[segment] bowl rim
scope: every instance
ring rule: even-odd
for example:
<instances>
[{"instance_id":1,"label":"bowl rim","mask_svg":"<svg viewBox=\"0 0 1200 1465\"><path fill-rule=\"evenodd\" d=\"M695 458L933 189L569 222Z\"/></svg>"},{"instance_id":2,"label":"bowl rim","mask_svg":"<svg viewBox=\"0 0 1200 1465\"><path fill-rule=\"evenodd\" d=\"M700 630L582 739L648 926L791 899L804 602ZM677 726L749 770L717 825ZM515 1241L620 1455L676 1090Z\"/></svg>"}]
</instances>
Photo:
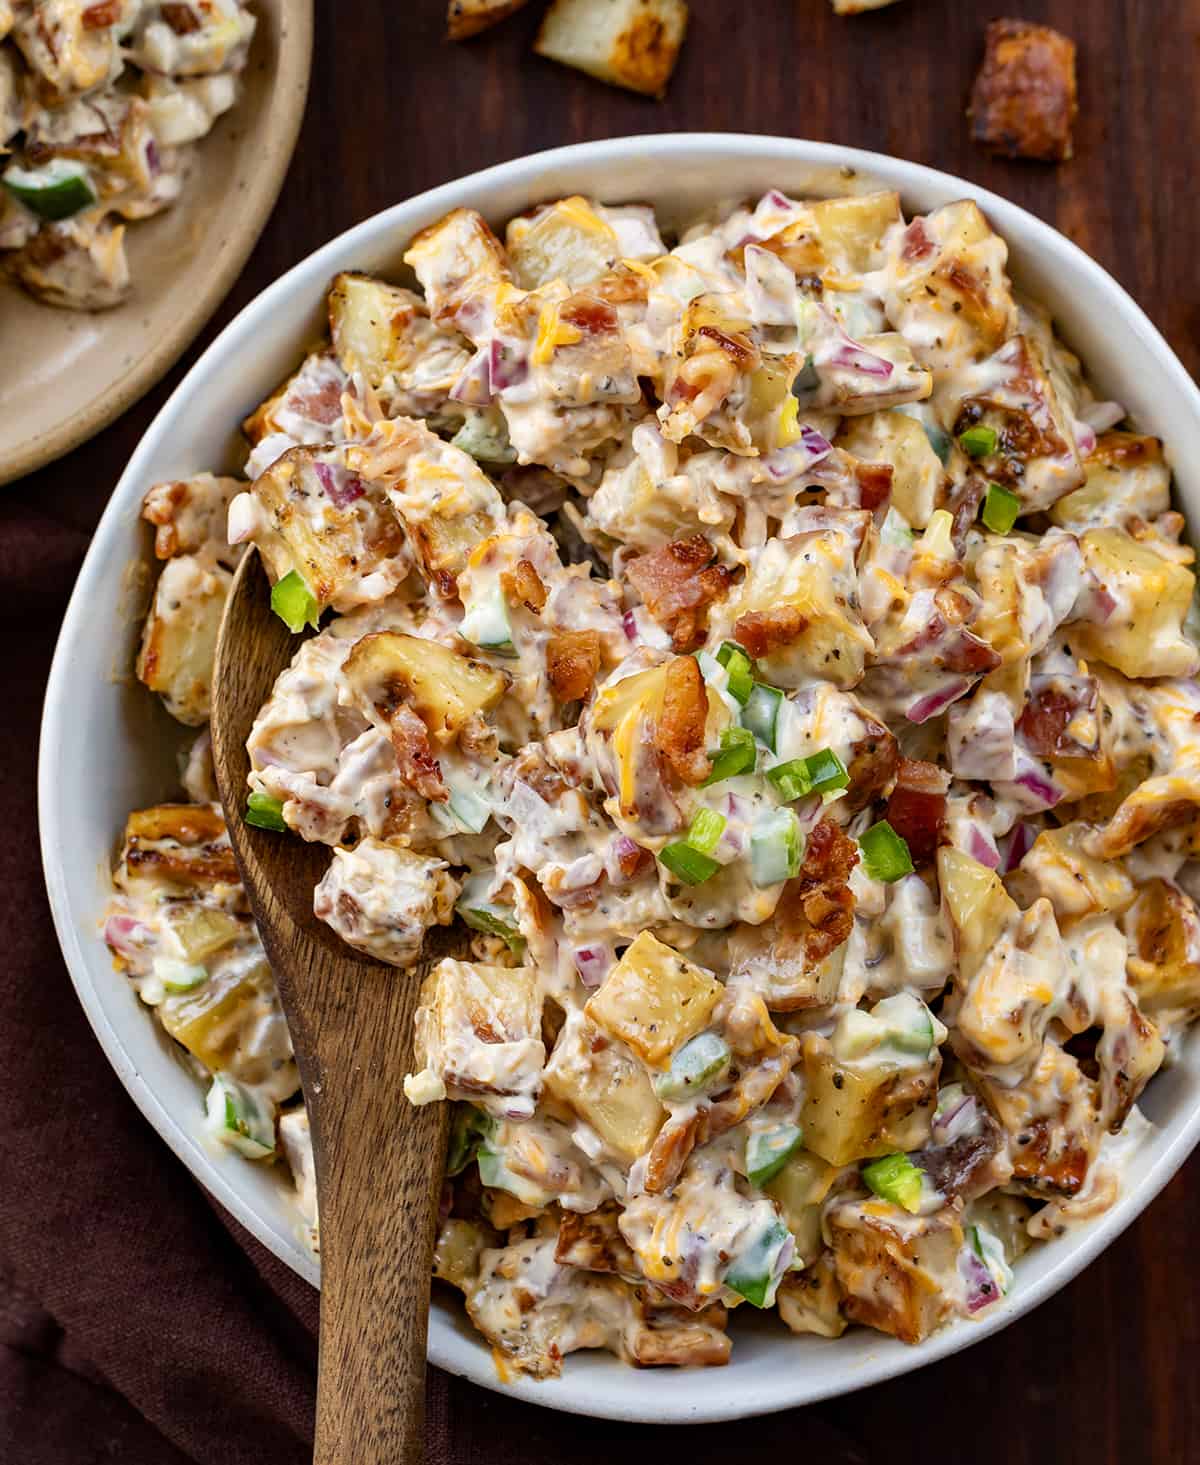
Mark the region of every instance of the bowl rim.
<instances>
[{"instance_id":1,"label":"bowl rim","mask_svg":"<svg viewBox=\"0 0 1200 1465\"><path fill-rule=\"evenodd\" d=\"M232 289L273 212L293 156L306 108L313 52L315 0L282 0L279 11L281 40L278 64L261 132L275 141L262 163L248 174L239 205L238 222L217 249L218 266L206 283L147 350L79 410L45 434L18 442L11 450L0 453L0 487L48 465L91 438L147 393L165 374L189 346Z\"/></svg>"},{"instance_id":2,"label":"bowl rim","mask_svg":"<svg viewBox=\"0 0 1200 1465\"><path fill-rule=\"evenodd\" d=\"M731 132L701 132L618 137L560 147L503 162L430 189L380 211L338 235L293 266L245 306L202 354L157 414L132 455L106 507L80 571L60 630L44 702L38 774L41 853L55 927L71 979L103 1050L142 1113L198 1179L257 1240L309 1281L317 1282L317 1266L305 1264L210 1161L198 1159L184 1130L142 1077L95 991L70 907L69 882L54 839L63 819L54 759L70 717L71 647L86 617L91 594L128 531L128 510L140 500L146 464L166 437L181 403L242 332L288 297L299 276L322 269L327 279L354 250L392 232L398 240L411 234L408 216L446 210L495 185L523 189L531 201L547 196L539 182L548 171L627 162L632 148L664 162L724 153L726 166L743 160L856 171L903 193L917 187L975 199L1001 235L1022 234L1022 248L1077 273L1120 310L1122 327L1133 331L1156 360L1171 391L1200 422L1200 392L1161 334L1124 288L1072 241L1023 208L963 178L894 157L832 143ZM1163 1128L1164 1148L1139 1183L1082 1232L1043 1272L982 1320L953 1322L914 1347L880 1336L878 1349L845 1373L825 1369L815 1381L798 1368L785 1386L740 1379L737 1395L723 1398L719 1375L701 1397L681 1402L656 1383L629 1384L648 1375L610 1360L626 1384L605 1394L593 1371L573 1386L569 1362L561 1380L499 1382L490 1353L476 1338L431 1316L429 1360L450 1372L517 1399L591 1417L650 1423L699 1423L750 1417L838 1396L917 1369L982 1340L1029 1312L1073 1279L1151 1203L1200 1140L1200 1104Z\"/></svg>"}]
</instances>

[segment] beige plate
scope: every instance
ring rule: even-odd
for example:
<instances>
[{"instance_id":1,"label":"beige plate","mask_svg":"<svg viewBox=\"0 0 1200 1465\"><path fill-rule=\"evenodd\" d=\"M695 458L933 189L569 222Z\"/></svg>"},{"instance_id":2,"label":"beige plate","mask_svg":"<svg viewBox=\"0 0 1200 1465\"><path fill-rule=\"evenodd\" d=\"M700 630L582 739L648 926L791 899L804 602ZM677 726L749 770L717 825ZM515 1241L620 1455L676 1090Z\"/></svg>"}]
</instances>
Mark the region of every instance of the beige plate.
<instances>
[{"instance_id":1,"label":"beige plate","mask_svg":"<svg viewBox=\"0 0 1200 1465\"><path fill-rule=\"evenodd\" d=\"M298 135L309 81L313 26L313 0L255 0L259 21L238 104L195 149L192 171L178 205L155 218L131 225L126 235L133 289L129 299L116 309L95 313L72 312L40 304L0 277L0 485L39 468L91 437L155 384L191 342L235 282L274 206Z\"/></svg>"}]
</instances>

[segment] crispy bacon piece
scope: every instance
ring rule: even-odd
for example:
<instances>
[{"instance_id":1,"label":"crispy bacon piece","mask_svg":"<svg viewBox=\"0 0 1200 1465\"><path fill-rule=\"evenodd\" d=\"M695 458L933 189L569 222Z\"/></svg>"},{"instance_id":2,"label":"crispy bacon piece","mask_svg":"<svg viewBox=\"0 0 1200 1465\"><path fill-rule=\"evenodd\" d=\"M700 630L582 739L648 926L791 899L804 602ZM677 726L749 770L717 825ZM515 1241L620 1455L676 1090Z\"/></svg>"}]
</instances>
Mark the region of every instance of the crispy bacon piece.
<instances>
[{"instance_id":1,"label":"crispy bacon piece","mask_svg":"<svg viewBox=\"0 0 1200 1465\"><path fill-rule=\"evenodd\" d=\"M816 966L848 938L853 924L854 898L848 887L849 874L859 860L857 845L832 821L823 818L809 836L799 876L786 886L776 914L785 933L803 937L807 965Z\"/></svg>"},{"instance_id":2,"label":"crispy bacon piece","mask_svg":"<svg viewBox=\"0 0 1200 1465\"><path fill-rule=\"evenodd\" d=\"M99 0L101 1L88 7L82 12L81 21L84 29L104 29L115 25L120 19L121 9L120 0ZM164 13L174 7L164 4L163 9Z\"/></svg>"},{"instance_id":3,"label":"crispy bacon piece","mask_svg":"<svg viewBox=\"0 0 1200 1465\"><path fill-rule=\"evenodd\" d=\"M1017 19L997 19L987 25L985 57L974 84L969 110L973 139L996 155L1058 162L1073 156L1072 125L1078 110L1074 42L1052 28Z\"/></svg>"},{"instance_id":4,"label":"crispy bacon piece","mask_svg":"<svg viewBox=\"0 0 1200 1465\"><path fill-rule=\"evenodd\" d=\"M560 321L575 327L586 337L617 333L619 329L619 318L613 304L589 292L576 294L563 303L559 312Z\"/></svg>"},{"instance_id":5,"label":"crispy bacon piece","mask_svg":"<svg viewBox=\"0 0 1200 1465\"><path fill-rule=\"evenodd\" d=\"M637 1278L639 1270L632 1252L618 1229L620 1210L616 1205L606 1205L588 1214L562 1211L554 1258L557 1263L590 1271L612 1273Z\"/></svg>"},{"instance_id":6,"label":"crispy bacon piece","mask_svg":"<svg viewBox=\"0 0 1200 1465\"><path fill-rule=\"evenodd\" d=\"M915 863L921 864L933 859L936 852L946 811L946 796L950 783L950 774L929 762L900 758L896 784L888 802L887 817L894 830L906 841Z\"/></svg>"},{"instance_id":7,"label":"crispy bacon piece","mask_svg":"<svg viewBox=\"0 0 1200 1465\"><path fill-rule=\"evenodd\" d=\"M643 600L650 614L671 636L675 650L682 652L695 649L703 641L709 603L726 596L733 576L728 568L714 564L715 552L703 535L696 535L684 540L676 541L631 560L627 567L628 578Z\"/></svg>"},{"instance_id":8,"label":"crispy bacon piece","mask_svg":"<svg viewBox=\"0 0 1200 1465\"><path fill-rule=\"evenodd\" d=\"M653 858L648 851L626 836L619 836L616 849L616 862L623 877L627 880L633 880L641 870L653 864Z\"/></svg>"},{"instance_id":9,"label":"crispy bacon piece","mask_svg":"<svg viewBox=\"0 0 1200 1465\"><path fill-rule=\"evenodd\" d=\"M904 234L901 257L906 262L915 263L927 258L936 252L937 246L928 234L923 218L918 217L911 222Z\"/></svg>"},{"instance_id":10,"label":"crispy bacon piece","mask_svg":"<svg viewBox=\"0 0 1200 1465\"><path fill-rule=\"evenodd\" d=\"M821 820L809 836L800 873L794 885L804 915L813 929L805 935L806 953L810 962L816 964L825 958L849 936L853 921L854 900L847 883L851 871L859 860L857 845L831 820Z\"/></svg>"},{"instance_id":11,"label":"crispy bacon piece","mask_svg":"<svg viewBox=\"0 0 1200 1465\"><path fill-rule=\"evenodd\" d=\"M201 20L189 3L164 3L160 8L164 20L177 35L185 35L201 28Z\"/></svg>"},{"instance_id":12,"label":"crispy bacon piece","mask_svg":"<svg viewBox=\"0 0 1200 1465\"><path fill-rule=\"evenodd\" d=\"M858 507L872 512L882 507L891 498L894 470L892 464L864 462L854 464L854 474L859 490Z\"/></svg>"},{"instance_id":13,"label":"crispy bacon piece","mask_svg":"<svg viewBox=\"0 0 1200 1465\"><path fill-rule=\"evenodd\" d=\"M692 656L679 656L670 663L665 678L663 705L655 731L655 745L666 762L682 782L693 786L701 784L711 774L711 763L704 750L708 705L707 690L698 664Z\"/></svg>"},{"instance_id":14,"label":"crispy bacon piece","mask_svg":"<svg viewBox=\"0 0 1200 1465\"><path fill-rule=\"evenodd\" d=\"M764 612L750 612L738 618L734 630L735 638L753 658L762 658L780 647L794 644L810 624L810 620L793 606L781 605Z\"/></svg>"},{"instance_id":15,"label":"crispy bacon piece","mask_svg":"<svg viewBox=\"0 0 1200 1465\"><path fill-rule=\"evenodd\" d=\"M1017 724L1029 751L1043 757L1093 757L1099 752L1098 745L1086 746L1067 733L1068 725L1082 713L1094 712L1098 698L1098 687L1094 677L1054 677L1033 678L1030 690L1030 698Z\"/></svg>"},{"instance_id":16,"label":"crispy bacon piece","mask_svg":"<svg viewBox=\"0 0 1200 1465\"><path fill-rule=\"evenodd\" d=\"M600 665L600 638L597 630L586 630L559 632L552 636L546 646L547 674L554 697L561 704L579 701L586 697L594 682Z\"/></svg>"},{"instance_id":17,"label":"crispy bacon piece","mask_svg":"<svg viewBox=\"0 0 1200 1465\"><path fill-rule=\"evenodd\" d=\"M533 614L540 614L546 603L548 592L536 569L528 559L521 559L512 572L504 571L500 577L502 588L509 599L519 601Z\"/></svg>"},{"instance_id":18,"label":"crispy bacon piece","mask_svg":"<svg viewBox=\"0 0 1200 1465\"><path fill-rule=\"evenodd\" d=\"M442 777L440 766L431 749L428 730L423 720L407 704L399 703L391 713L389 718L391 738L402 780L420 796L432 802L446 802L450 796Z\"/></svg>"},{"instance_id":19,"label":"crispy bacon piece","mask_svg":"<svg viewBox=\"0 0 1200 1465\"><path fill-rule=\"evenodd\" d=\"M850 762L847 767L850 784L844 796L845 806L850 812L858 812L876 801L893 780L899 757L898 741L887 727L873 718L867 717L865 735L852 745Z\"/></svg>"}]
</instances>

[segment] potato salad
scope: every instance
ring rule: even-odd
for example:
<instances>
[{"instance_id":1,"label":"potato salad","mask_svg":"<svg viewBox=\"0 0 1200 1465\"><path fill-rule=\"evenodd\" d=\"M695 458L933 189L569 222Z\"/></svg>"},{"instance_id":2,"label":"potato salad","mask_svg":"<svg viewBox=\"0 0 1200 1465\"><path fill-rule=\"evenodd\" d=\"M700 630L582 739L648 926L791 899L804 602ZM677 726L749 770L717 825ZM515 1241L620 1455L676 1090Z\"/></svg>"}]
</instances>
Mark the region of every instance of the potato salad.
<instances>
[{"instance_id":1,"label":"potato salad","mask_svg":"<svg viewBox=\"0 0 1200 1465\"><path fill-rule=\"evenodd\" d=\"M118 305L130 291L130 273L125 250L126 223L148 217L174 204L185 186L191 148L238 99L238 82L255 28L255 17L241 0L191 0L164 4L141 0L0 0L0 259L19 283L42 302L71 309L96 310Z\"/></svg>"},{"instance_id":2,"label":"potato salad","mask_svg":"<svg viewBox=\"0 0 1200 1465\"><path fill-rule=\"evenodd\" d=\"M801 201L776 191L668 234L650 208L568 197L522 213L498 236L478 212L457 209L409 242L407 285L342 273L328 291L329 335L246 421L245 473L156 486L145 501L162 567L138 671L183 723L205 723L216 626L238 553L256 547L297 648L253 726L245 819L275 836L330 846L313 908L345 942L421 985L409 1100L455 1106L436 1265L507 1372L553 1376L571 1350L601 1347L636 1365L726 1363L735 1309L775 1310L784 1329L832 1338L859 1324L915 1344L952 1320L985 1317L1020 1283L1020 1254L1112 1205L1145 1121L1136 1103L1200 1007L1200 707L1191 561L1162 446L1094 392L1042 308L1013 294L1005 244L969 199L907 219L894 192ZM145 1001L206 1075L212 1137L262 1162L287 1158L315 1236L312 1166L287 1035L230 856L200 733L180 802L131 816L107 936Z\"/></svg>"}]
</instances>

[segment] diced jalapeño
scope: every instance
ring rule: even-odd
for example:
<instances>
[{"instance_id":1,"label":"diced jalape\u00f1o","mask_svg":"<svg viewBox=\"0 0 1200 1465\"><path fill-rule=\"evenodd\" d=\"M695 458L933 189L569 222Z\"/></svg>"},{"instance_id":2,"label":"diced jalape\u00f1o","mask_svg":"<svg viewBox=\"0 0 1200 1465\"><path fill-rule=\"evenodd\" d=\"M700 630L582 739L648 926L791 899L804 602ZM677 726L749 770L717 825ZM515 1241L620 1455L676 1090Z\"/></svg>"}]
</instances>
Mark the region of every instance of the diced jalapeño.
<instances>
[{"instance_id":1,"label":"diced jalape\u00f1o","mask_svg":"<svg viewBox=\"0 0 1200 1465\"><path fill-rule=\"evenodd\" d=\"M859 843L866 873L873 879L886 883L891 883L914 871L914 865L907 844L885 819L874 825L861 836Z\"/></svg>"},{"instance_id":2,"label":"diced jalape\u00f1o","mask_svg":"<svg viewBox=\"0 0 1200 1465\"><path fill-rule=\"evenodd\" d=\"M979 424L962 431L959 436L959 442L963 449L970 457L978 459L988 456L996 451L998 440L998 435L995 429L987 425Z\"/></svg>"},{"instance_id":3,"label":"diced jalape\u00f1o","mask_svg":"<svg viewBox=\"0 0 1200 1465\"><path fill-rule=\"evenodd\" d=\"M765 1130L755 1130L748 1136L745 1162L748 1177L753 1185L761 1188L778 1174L801 1144L802 1132L798 1126L784 1123Z\"/></svg>"},{"instance_id":4,"label":"diced jalape\u00f1o","mask_svg":"<svg viewBox=\"0 0 1200 1465\"><path fill-rule=\"evenodd\" d=\"M258 790L249 794L244 821L251 826L275 832L286 832L288 827L283 817L283 802Z\"/></svg>"},{"instance_id":5,"label":"diced jalape\u00f1o","mask_svg":"<svg viewBox=\"0 0 1200 1465\"><path fill-rule=\"evenodd\" d=\"M869 1189L881 1198L899 1206L912 1215L920 1211L923 1183L923 1173L905 1154L895 1153L873 1161L863 1167L862 1177Z\"/></svg>"},{"instance_id":6,"label":"diced jalape\u00f1o","mask_svg":"<svg viewBox=\"0 0 1200 1465\"><path fill-rule=\"evenodd\" d=\"M307 626L317 629L319 617L319 607L307 584L297 571L291 570L275 584L271 593L271 608L285 623L293 633L298 633Z\"/></svg>"}]
</instances>

